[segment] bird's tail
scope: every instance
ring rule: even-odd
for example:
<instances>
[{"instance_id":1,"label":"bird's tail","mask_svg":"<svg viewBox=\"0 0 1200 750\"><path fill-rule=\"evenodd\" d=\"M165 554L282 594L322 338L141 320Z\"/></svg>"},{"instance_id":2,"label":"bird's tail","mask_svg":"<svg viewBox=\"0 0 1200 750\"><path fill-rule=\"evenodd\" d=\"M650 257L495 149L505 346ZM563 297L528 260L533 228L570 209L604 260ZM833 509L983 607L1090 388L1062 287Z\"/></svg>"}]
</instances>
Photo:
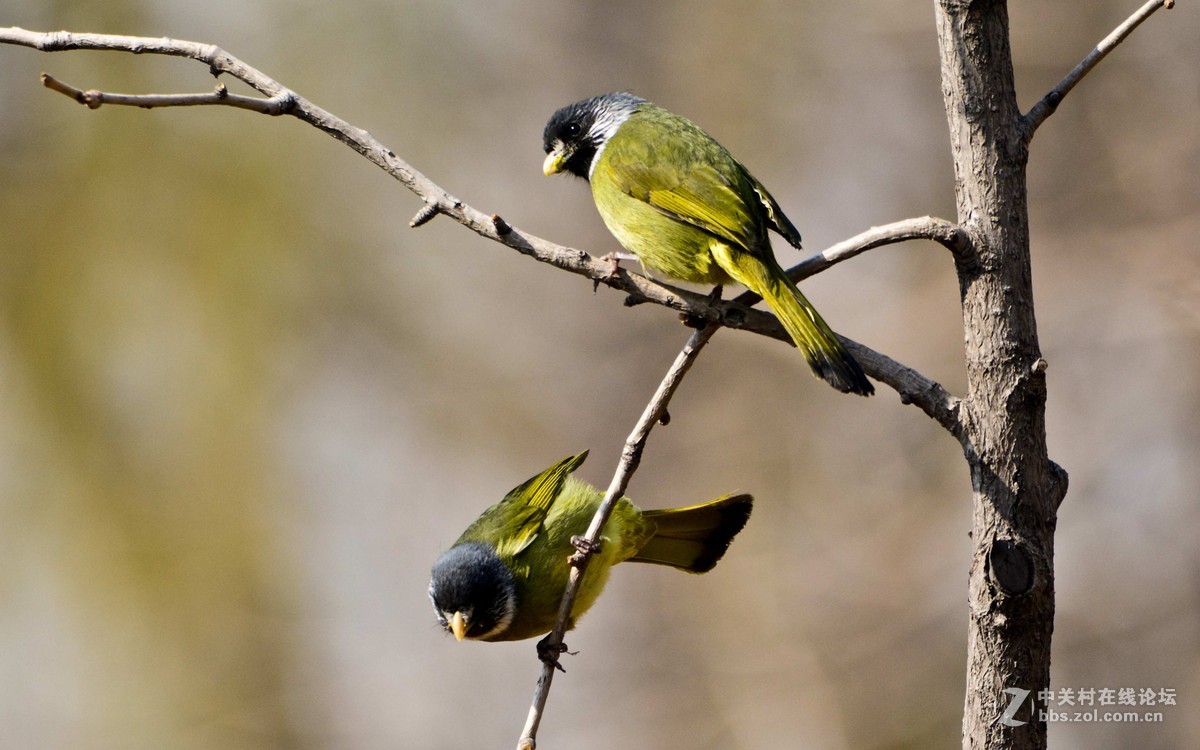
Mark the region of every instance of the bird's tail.
<instances>
[{"instance_id":1,"label":"bird's tail","mask_svg":"<svg viewBox=\"0 0 1200 750\"><path fill-rule=\"evenodd\" d=\"M746 494L724 496L703 504L677 509L643 511L643 517L653 522L656 527L653 537L629 560L671 566L691 573L703 573L712 569L722 557L736 534L744 527L751 513L752 497Z\"/></svg>"},{"instance_id":2,"label":"bird's tail","mask_svg":"<svg viewBox=\"0 0 1200 750\"><path fill-rule=\"evenodd\" d=\"M745 252L735 254L725 253L718 257L720 264L734 279L765 299L806 359L814 373L841 392L868 396L874 394L874 388L867 379L859 364L845 348L820 315L772 258L765 263Z\"/></svg>"}]
</instances>

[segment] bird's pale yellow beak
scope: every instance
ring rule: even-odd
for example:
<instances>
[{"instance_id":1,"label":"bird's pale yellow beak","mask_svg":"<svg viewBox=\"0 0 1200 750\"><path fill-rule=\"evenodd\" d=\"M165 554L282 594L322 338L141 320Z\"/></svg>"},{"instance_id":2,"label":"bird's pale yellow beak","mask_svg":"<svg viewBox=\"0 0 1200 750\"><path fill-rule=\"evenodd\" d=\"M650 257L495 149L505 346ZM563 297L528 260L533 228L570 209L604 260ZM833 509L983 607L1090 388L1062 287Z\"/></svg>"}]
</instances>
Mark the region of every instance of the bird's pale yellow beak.
<instances>
[{"instance_id":1,"label":"bird's pale yellow beak","mask_svg":"<svg viewBox=\"0 0 1200 750\"><path fill-rule=\"evenodd\" d=\"M549 153L544 162L543 169L545 176L551 176L560 173L563 169L568 155L560 148L556 148Z\"/></svg>"},{"instance_id":2,"label":"bird's pale yellow beak","mask_svg":"<svg viewBox=\"0 0 1200 750\"><path fill-rule=\"evenodd\" d=\"M463 616L461 612L455 612L453 616L450 620L450 628L454 635L457 641L461 641L465 636L467 627Z\"/></svg>"}]
</instances>

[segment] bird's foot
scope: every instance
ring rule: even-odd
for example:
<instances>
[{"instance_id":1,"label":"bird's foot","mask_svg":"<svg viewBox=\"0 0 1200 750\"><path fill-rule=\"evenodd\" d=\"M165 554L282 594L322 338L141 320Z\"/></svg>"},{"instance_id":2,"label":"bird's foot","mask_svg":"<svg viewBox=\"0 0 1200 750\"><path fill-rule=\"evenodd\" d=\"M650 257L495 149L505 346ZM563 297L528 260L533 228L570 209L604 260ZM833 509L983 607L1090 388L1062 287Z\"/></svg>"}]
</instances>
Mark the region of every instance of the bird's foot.
<instances>
[{"instance_id":1,"label":"bird's foot","mask_svg":"<svg viewBox=\"0 0 1200 750\"><path fill-rule=\"evenodd\" d=\"M565 643L552 643L551 640L553 634L549 634L539 641L536 646L538 657L542 662L551 665L557 670L565 673L565 669L560 662L560 656L563 654L573 655L578 652L569 652Z\"/></svg>"},{"instance_id":2,"label":"bird's foot","mask_svg":"<svg viewBox=\"0 0 1200 750\"><path fill-rule=\"evenodd\" d=\"M614 252L610 252L599 259L610 264L611 268L608 275L609 278L615 277L620 267L620 261L633 261L638 260L638 256L630 253Z\"/></svg>"},{"instance_id":3,"label":"bird's foot","mask_svg":"<svg viewBox=\"0 0 1200 750\"><path fill-rule=\"evenodd\" d=\"M602 545L600 541L592 541L582 536L574 535L570 540L577 552L571 555L568 561L572 566L576 566L580 564L585 557L598 554Z\"/></svg>"},{"instance_id":4,"label":"bird's foot","mask_svg":"<svg viewBox=\"0 0 1200 750\"><path fill-rule=\"evenodd\" d=\"M608 263L610 267L606 274L602 277L594 279L594 292L598 287L602 281L609 281L617 278L620 268L620 262L623 260L630 261L637 260L637 256L628 253L612 252L601 257L600 260Z\"/></svg>"}]
</instances>

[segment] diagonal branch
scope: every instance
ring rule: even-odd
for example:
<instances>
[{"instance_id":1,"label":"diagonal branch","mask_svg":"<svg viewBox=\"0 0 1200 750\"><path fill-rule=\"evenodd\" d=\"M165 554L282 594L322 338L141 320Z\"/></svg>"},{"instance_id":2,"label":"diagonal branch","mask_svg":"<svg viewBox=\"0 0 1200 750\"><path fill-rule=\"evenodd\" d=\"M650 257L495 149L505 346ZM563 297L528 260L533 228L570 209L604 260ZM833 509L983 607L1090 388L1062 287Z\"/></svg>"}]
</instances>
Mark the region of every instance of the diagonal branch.
<instances>
[{"instance_id":1,"label":"diagonal branch","mask_svg":"<svg viewBox=\"0 0 1200 750\"><path fill-rule=\"evenodd\" d=\"M1022 118L1023 137L1026 143L1031 140L1036 130L1056 109L1063 99L1075 86L1086 75L1110 52L1141 24L1160 8L1172 9L1176 0L1150 0L1135 12L1104 39L1072 70Z\"/></svg>"},{"instance_id":2,"label":"diagonal branch","mask_svg":"<svg viewBox=\"0 0 1200 750\"><path fill-rule=\"evenodd\" d=\"M577 554L572 559L572 568L560 607L555 627L544 642L552 653L561 648L578 590L588 564L599 543L602 531L619 499L624 496L628 483L637 468L649 434L655 425L665 418L670 400L700 352L721 325L711 323L703 328L694 332L669 369L625 443L617 469L603 500L593 518ZM549 693L557 662L544 661L524 730L518 744L518 750L533 750L536 746L536 735Z\"/></svg>"},{"instance_id":3,"label":"diagonal branch","mask_svg":"<svg viewBox=\"0 0 1200 750\"><path fill-rule=\"evenodd\" d=\"M230 75L267 97L263 99L214 94L157 95L152 98L84 91L50 78L47 86L93 108L103 103L139 106L183 106L191 104L223 104L266 114L293 116L323 131L370 160L423 200L425 204L410 223L415 228L442 214L480 235L542 262L627 293L626 305L650 302L679 311L685 319L698 325L714 323L791 342L774 316L736 301L723 301L661 283L622 268L577 249L563 246L516 229L496 214L486 214L461 201L408 164L368 132L342 120L216 46L175 39L61 32L41 33L13 27L0 27L0 42L49 52L73 50L105 50L190 58L206 64L213 76ZM842 338L868 375L896 390L904 403L915 404L962 442L964 431L958 416L959 400L933 381L881 353ZM930 238L952 249L961 260L970 249L962 230L939 219L921 218L874 229L838 245L800 265L799 279L873 248L911 238Z\"/></svg>"}]
</instances>

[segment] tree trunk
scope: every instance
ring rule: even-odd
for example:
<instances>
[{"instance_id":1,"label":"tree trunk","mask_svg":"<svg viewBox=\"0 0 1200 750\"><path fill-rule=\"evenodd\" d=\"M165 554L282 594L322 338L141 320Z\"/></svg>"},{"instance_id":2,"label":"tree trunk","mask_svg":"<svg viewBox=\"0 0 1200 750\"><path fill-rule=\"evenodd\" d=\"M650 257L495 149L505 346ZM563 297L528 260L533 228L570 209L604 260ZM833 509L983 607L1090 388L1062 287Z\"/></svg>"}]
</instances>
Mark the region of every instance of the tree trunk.
<instances>
[{"instance_id":1,"label":"tree trunk","mask_svg":"<svg viewBox=\"0 0 1200 750\"><path fill-rule=\"evenodd\" d=\"M1066 474L1048 459L1044 422L1046 362L1040 357L1032 296L1026 182L1027 146L1024 124L1015 97L1006 5L1002 0L937 0L936 7L944 101L952 140L958 219L975 246L976 260L957 267L964 321L968 389L962 411L973 492L973 557L969 577L968 665L963 730L963 748L1045 748L1047 724L1038 718L1037 693L1048 687L1054 608L1053 541L1057 508L1066 490Z\"/></svg>"}]
</instances>

